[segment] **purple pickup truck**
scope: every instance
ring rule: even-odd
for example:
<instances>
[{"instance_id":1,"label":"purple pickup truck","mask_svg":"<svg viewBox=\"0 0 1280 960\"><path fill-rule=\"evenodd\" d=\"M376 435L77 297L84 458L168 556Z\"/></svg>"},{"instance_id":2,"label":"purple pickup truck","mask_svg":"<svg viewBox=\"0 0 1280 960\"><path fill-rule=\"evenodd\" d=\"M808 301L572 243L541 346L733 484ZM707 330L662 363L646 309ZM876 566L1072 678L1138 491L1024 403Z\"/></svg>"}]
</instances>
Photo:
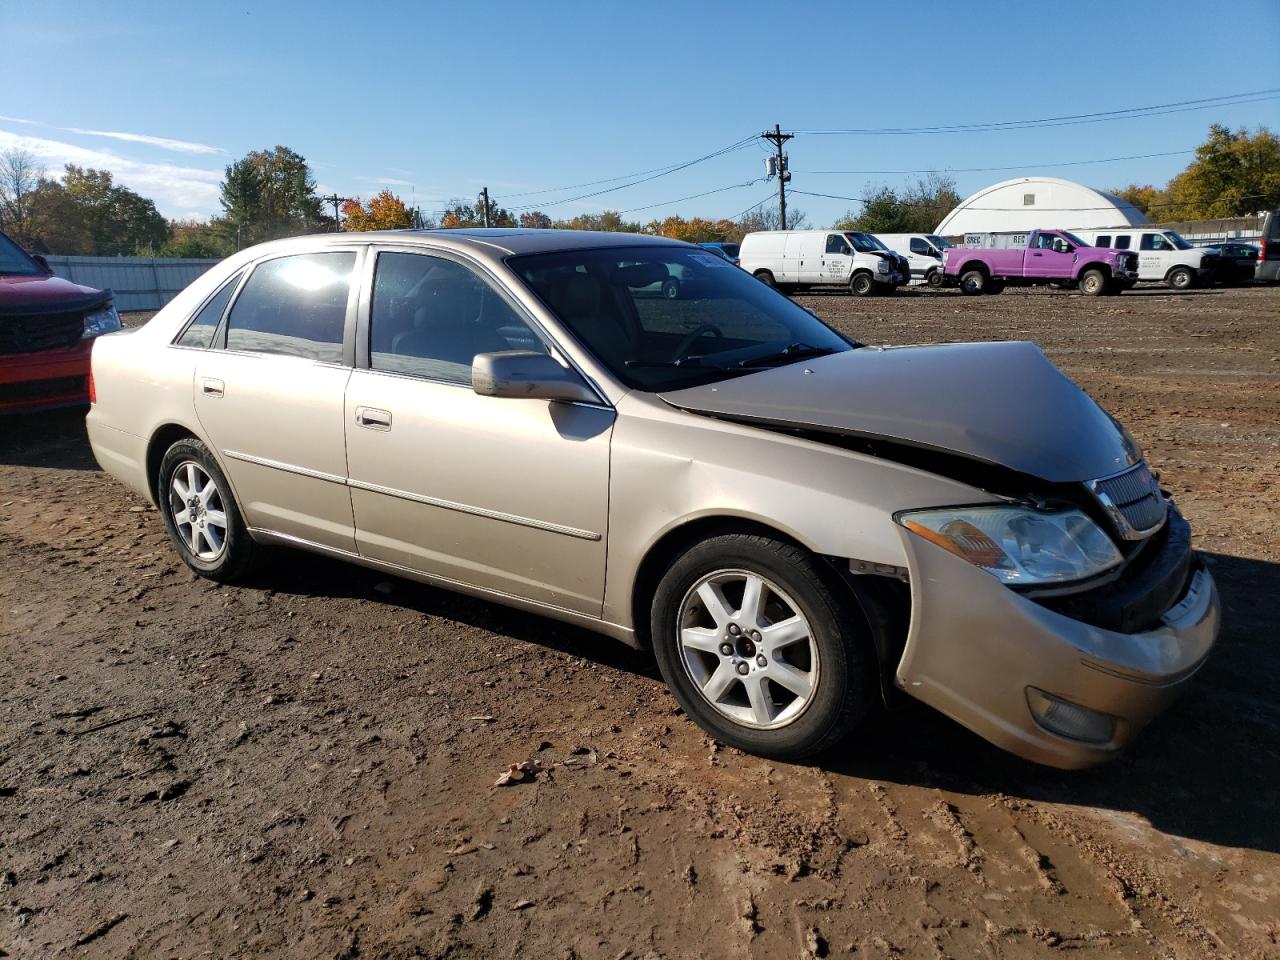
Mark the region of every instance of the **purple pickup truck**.
<instances>
[{"instance_id":1,"label":"purple pickup truck","mask_svg":"<svg viewBox=\"0 0 1280 960\"><path fill-rule=\"evenodd\" d=\"M1092 247L1065 230L1033 230L1026 236L1025 245L1020 245L1021 237L998 237L994 242L1019 243L1008 247L950 247L945 250L944 274L949 282L958 284L963 293L971 295L1001 293L1006 285L1054 284L1061 287L1076 286L1083 293L1093 296L1118 293L1133 286L1138 278L1138 257L1136 253L1113 249Z\"/></svg>"}]
</instances>

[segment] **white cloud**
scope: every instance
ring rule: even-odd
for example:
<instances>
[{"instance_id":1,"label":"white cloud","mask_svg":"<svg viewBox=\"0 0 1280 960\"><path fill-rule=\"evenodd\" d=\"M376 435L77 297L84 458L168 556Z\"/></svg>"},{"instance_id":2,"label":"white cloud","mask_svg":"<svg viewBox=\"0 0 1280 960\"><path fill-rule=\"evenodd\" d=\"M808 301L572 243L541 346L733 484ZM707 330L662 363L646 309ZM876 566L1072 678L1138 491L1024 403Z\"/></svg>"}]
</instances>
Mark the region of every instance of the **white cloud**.
<instances>
[{"instance_id":1,"label":"white cloud","mask_svg":"<svg viewBox=\"0 0 1280 960\"><path fill-rule=\"evenodd\" d=\"M378 178L369 178L369 182L380 185L389 186L412 187L415 185L412 181L389 177L380 177Z\"/></svg>"},{"instance_id":2,"label":"white cloud","mask_svg":"<svg viewBox=\"0 0 1280 960\"><path fill-rule=\"evenodd\" d=\"M64 127L41 121L0 115L0 121L40 127L87 136L99 137L149 145L170 151L195 154L216 154L227 152L221 148L205 144L169 138L127 132L94 130L76 127Z\"/></svg>"},{"instance_id":3,"label":"white cloud","mask_svg":"<svg viewBox=\"0 0 1280 960\"><path fill-rule=\"evenodd\" d=\"M103 131L71 127L57 129L78 134L146 144L172 151L195 154L215 154L226 152L221 148L205 144L135 133L111 131Z\"/></svg>"},{"instance_id":4,"label":"white cloud","mask_svg":"<svg viewBox=\"0 0 1280 960\"><path fill-rule=\"evenodd\" d=\"M0 150L14 148L26 150L47 167L51 177L59 174L62 166L68 163L110 171L117 181L155 202L160 212L168 216L207 216L219 210L219 187L224 175L221 169L211 170L164 162L145 162L133 160L105 151L87 148L60 141L21 135L0 129Z\"/></svg>"}]
</instances>

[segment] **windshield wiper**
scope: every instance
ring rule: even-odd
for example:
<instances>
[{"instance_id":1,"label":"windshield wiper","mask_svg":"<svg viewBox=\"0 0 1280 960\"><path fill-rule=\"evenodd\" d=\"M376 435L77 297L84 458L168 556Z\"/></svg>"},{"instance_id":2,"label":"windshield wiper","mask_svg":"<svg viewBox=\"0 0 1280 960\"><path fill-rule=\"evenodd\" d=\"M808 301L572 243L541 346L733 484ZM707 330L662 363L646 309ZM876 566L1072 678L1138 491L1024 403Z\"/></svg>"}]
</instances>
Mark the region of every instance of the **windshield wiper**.
<instances>
[{"instance_id":1,"label":"windshield wiper","mask_svg":"<svg viewBox=\"0 0 1280 960\"><path fill-rule=\"evenodd\" d=\"M628 368L701 368L724 369L715 364L707 363L704 357L699 355L685 357L675 360L628 360L623 364Z\"/></svg>"},{"instance_id":2,"label":"windshield wiper","mask_svg":"<svg viewBox=\"0 0 1280 960\"><path fill-rule=\"evenodd\" d=\"M775 352L756 357L745 359L739 362L737 366L746 367L776 363L782 363L805 358L823 356L838 352L836 348L826 347L817 347L800 342L794 342Z\"/></svg>"}]
</instances>

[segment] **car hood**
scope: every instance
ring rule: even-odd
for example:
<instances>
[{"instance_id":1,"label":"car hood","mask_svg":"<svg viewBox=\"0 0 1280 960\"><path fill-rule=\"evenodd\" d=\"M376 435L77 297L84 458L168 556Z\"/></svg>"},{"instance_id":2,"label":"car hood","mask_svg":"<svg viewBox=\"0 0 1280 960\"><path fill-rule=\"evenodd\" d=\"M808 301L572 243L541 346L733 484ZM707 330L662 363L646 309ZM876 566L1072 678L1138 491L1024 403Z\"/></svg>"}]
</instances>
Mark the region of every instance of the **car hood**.
<instances>
[{"instance_id":1,"label":"car hood","mask_svg":"<svg viewBox=\"0 0 1280 960\"><path fill-rule=\"evenodd\" d=\"M660 394L665 401L686 411L769 426L797 427L840 435L889 440L1003 466L1053 483L1082 481L1111 475L1140 460L1142 455L1125 430L1045 358L1038 346L1024 341L888 348L862 348L769 369L727 381Z\"/></svg>"},{"instance_id":2,"label":"car hood","mask_svg":"<svg viewBox=\"0 0 1280 960\"><path fill-rule=\"evenodd\" d=\"M111 292L73 283L62 278L43 274L34 276L20 275L0 275L0 314L20 312L24 314L49 313L89 309L111 299Z\"/></svg>"}]
</instances>

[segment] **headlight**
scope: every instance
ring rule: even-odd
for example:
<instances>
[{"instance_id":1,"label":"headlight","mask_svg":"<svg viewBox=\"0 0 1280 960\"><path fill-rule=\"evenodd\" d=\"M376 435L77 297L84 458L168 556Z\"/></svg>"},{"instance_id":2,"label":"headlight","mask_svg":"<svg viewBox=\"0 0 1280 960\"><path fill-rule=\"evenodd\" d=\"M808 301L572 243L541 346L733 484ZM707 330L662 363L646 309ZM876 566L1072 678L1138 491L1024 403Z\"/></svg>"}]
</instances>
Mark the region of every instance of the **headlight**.
<instances>
[{"instance_id":1,"label":"headlight","mask_svg":"<svg viewBox=\"0 0 1280 960\"><path fill-rule=\"evenodd\" d=\"M122 324L114 304L110 303L105 306L85 316L82 340L121 330Z\"/></svg>"},{"instance_id":2,"label":"headlight","mask_svg":"<svg viewBox=\"0 0 1280 960\"><path fill-rule=\"evenodd\" d=\"M882 273L888 273L890 268L888 263L884 260L880 260L877 265L877 272Z\"/></svg>"},{"instance_id":3,"label":"headlight","mask_svg":"<svg viewBox=\"0 0 1280 960\"><path fill-rule=\"evenodd\" d=\"M1072 581L1097 575L1119 564L1123 559L1111 539L1083 512L1073 509L1049 512L1009 506L987 506L917 511L898 514L897 521L917 535L986 570L1002 582L1010 584L1045 584Z\"/></svg>"}]
</instances>

